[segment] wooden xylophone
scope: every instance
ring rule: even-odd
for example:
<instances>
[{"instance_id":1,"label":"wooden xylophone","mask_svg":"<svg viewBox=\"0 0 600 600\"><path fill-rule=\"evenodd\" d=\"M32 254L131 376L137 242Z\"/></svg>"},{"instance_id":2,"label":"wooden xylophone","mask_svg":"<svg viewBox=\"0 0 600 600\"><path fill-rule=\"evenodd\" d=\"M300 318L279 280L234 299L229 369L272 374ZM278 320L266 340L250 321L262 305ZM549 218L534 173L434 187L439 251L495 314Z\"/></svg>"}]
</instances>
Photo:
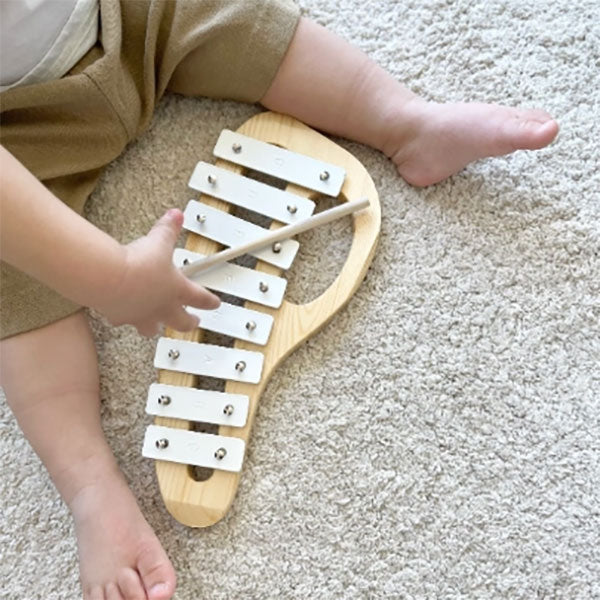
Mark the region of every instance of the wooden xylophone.
<instances>
[{"instance_id":1,"label":"wooden xylophone","mask_svg":"<svg viewBox=\"0 0 600 600\"><path fill-rule=\"evenodd\" d=\"M277 365L310 336L319 330L347 303L363 279L374 254L380 227L379 198L369 174L358 160L334 142L290 117L266 111L249 119L235 132L223 130L215 147L216 165L198 162L188 185L200 193L200 200L190 200L185 210L184 228L189 231L184 249L175 249L174 264L183 267L226 246L231 248L265 235L265 228L230 214L235 207L269 218L272 229L309 218L315 208L315 201L325 196L347 201L367 197L370 206L353 216L353 241L344 266L327 290L308 304L298 305L283 299L287 282L281 274L292 265L300 244L289 238L251 253L256 260L254 268L228 262L192 276L195 281L213 291L243 300L243 305L224 301L217 311L187 309L201 318L199 329L185 334L168 329L158 341L154 365L159 370L158 381L149 387L146 412L155 416L155 423L147 428L142 455L155 459L159 486L168 511L181 523L198 528L214 524L227 513L237 489L247 443L261 393ZM250 170L288 182L284 190L243 175ZM232 347L202 343L206 331L236 339ZM202 389L215 380L225 380L224 390Z\"/></svg>"}]
</instances>

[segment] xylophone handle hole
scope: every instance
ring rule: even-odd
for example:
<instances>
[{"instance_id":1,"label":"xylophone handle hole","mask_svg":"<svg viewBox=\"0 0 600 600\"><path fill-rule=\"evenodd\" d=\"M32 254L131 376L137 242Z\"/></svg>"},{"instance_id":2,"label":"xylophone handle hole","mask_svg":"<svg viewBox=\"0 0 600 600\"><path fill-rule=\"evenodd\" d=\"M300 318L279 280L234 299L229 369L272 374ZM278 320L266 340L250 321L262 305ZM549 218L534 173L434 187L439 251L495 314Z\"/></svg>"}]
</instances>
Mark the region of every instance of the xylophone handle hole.
<instances>
[{"instance_id":1,"label":"xylophone handle hole","mask_svg":"<svg viewBox=\"0 0 600 600\"><path fill-rule=\"evenodd\" d=\"M203 467L188 465L188 471L190 478L197 482L201 482L208 481L214 474L214 469Z\"/></svg>"},{"instance_id":2,"label":"xylophone handle hole","mask_svg":"<svg viewBox=\"0 0 600 600\"><path fill-rule=\"evenodd\" d=\"M286 292L286 300L297 305L307 304L319 296L329 288L339 273L347 258L351 247L353 226L352 217L349 216L303 233L296 237L300 244L298 254L292 266L285 276L288 281ZM340 200L327 197L321 197L317 200L316 214L340 204Z\"/></svg>"}]
</instances>

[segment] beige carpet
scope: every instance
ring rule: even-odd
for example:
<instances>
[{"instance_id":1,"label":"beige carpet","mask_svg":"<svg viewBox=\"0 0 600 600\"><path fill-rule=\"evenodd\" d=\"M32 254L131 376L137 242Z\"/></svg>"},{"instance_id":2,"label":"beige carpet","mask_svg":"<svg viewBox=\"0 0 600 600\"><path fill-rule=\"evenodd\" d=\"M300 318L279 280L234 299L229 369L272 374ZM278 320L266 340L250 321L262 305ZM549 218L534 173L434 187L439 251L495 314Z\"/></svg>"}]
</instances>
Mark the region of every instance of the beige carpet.
<instances>
[{"instance_id":1,"label":"beige carpet","mask_svg":"<svg viewBox=\"0 0 600 600\"><path fill-rule=\"evenodd\" d=\"M154 341L140 338L131 328L112 329L93 317L102 368L103 417L107 435L145 514L171 557L179 576L178 600L259 598L451 598L587 599L600 597L599 436L600 367L600 9L596 0L427 0L423 1L301 0L306 13L356 43L399 78L430 99L463 99L545 107L560 120L562 131L551 148L478 162L443 184L419 191L406 185L383 156L367 148L343 142L371 172L383 204L382 237L372 269L348 308L283 364L263 395L238 496L227 519L206 531L181 527L167 514L157 490L153 464L139 455L147 418L144 413L145 392L155 375L152 365ZM89 206L92 220L123 242L142 235L168 206L183 207L190 196L185 184L197 160L210 160L210 149L222 127L235 128L259 109L230 103L168 97L161 103L150 131L108 169ZM13 600L73 600L79 597L76 549L71 519L3 401L0 405L1 446L0 597ZM347 229L342 225L300 240L311 247L292 283L294 298L313 296L334 277L347 249Z\"/></svg>"}]
</instances>

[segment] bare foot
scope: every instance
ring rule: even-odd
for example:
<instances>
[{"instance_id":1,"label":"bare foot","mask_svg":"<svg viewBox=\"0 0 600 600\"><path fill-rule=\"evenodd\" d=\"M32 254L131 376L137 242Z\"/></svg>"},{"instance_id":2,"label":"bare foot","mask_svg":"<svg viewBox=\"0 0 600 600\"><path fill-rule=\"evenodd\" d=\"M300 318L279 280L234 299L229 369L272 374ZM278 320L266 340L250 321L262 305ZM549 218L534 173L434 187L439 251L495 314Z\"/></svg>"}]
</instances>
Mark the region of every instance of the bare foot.
<instances>
[{"instance_id":1,"label":"bare foot","mask_svg":"<svg viewBox=\"0 0 600 600\"><path fill-rule=\"evenodd\" d=\"M411 127L400 143L390 140L385 150L396 165L400 174L407 182L417 186L426 186L439 182L464 168L468 163L481 158L506 154L519 149L538 149L547 145L556 137L559 127L549 114L541 110L516 109L497 105L474 103L438 104L416 99L403 108L410 119Z\"/></svg>"},{"instance_id":2,"label":"bare foot","mask_svg":"<svg viewBox=\"0 0 600 600\"><path fill-rule=\"evenodd\" d=\"M172 566L154 533L142 515L133 496L120 472L113 467L94 483L88 484L79 491L69 503L75 521L80 561L80 571L84 600L166 600L172 597L175 587L175 574Z\"/></svg>"}]
</instances>

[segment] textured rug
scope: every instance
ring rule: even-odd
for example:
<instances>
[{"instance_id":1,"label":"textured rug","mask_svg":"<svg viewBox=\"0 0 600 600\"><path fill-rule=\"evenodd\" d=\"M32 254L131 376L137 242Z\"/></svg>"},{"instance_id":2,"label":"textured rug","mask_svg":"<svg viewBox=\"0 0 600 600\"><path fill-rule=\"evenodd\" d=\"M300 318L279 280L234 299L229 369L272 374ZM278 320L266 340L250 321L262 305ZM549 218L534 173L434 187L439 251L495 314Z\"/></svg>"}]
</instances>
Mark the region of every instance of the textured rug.
<instances>
[{"instance_id":1,"label":"textured rug","mask_svg":"<svg viewBox=\"0 0 600 600\"><path fill-rule=\"evenodd\" d=\"M477 162L442 184L417 190L403 182L383 155L357 144L339 141L364 163L378 187L383 209L382 235L373 266L348 308L279 367L261 400L238 495L228 516L214 527L199 531L179 525L168 514L158 493L153 464L139 456L143 433L150 420L144 413L145 391L156 376L152 364L155 340L143 339L130 328L112 328L92 314L102 370L102 410L106 434L144 512L165 547L179 575L177 599L222 598L545 598L584 599L600 597L600 365L600 9L596 0L404 0L340 0L300 0L305 13L352 41L414 90L432 100L476 100L548 109L562 124L558 140L547 149ZM191 196L185 185L197 160L207 160L220 129L240 126L258 107L169 96L162 101L150 130L107 170L89 205L89 218L124 243L144 234L167 207L184 205ZM72 520L4 402L0 406L1 446L0 597L15 600L74 600L80 596ZM332 280L347 252L348 222L302 238L306 256L292 282L292 298L312 298Z\"/></svg>"}]
</instances>

